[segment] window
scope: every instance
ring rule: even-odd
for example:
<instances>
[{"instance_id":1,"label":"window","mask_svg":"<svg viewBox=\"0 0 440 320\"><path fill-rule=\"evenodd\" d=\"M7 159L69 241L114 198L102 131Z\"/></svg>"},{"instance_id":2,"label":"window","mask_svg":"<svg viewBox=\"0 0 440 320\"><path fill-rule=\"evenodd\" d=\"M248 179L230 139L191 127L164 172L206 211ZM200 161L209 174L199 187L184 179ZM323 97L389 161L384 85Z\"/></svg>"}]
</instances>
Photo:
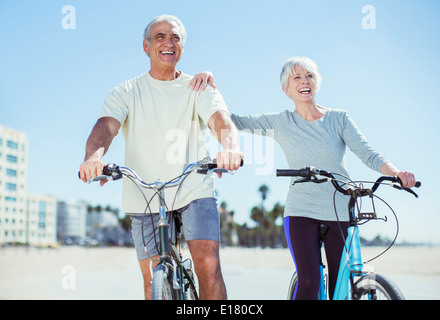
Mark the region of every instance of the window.
<instances>
[{"instance_id":1,"label":"window","mask_svg":"<svg viewBox=\"0 0 440 320\"><path fill-rule=\"evenodd\" d=\"M39 208L38 221L38 225L39 229L45 229L46 225L46 202L42 201L39 201Z\"/></svg>"},{"instance_id":2,"label":"window","mask_svg":"<svg viewBox=\"0 0 440 320\"><path fill-rule=\"evenodd\" d=\"M10 183L6 183L5 186L6 190L9 191L16 191L17 187L16 184Z\"/></svg>"},{"instance_id":3,"label":"window","mask_svg":"<svg viewBox=\"0 0 440 320\"><path fill-rule=\"evenodd\" d=\"M18 143L15 142L10 140L7 140L7 147L11 149L16 150L18 149Z\"/></svg>"},{"instance_id":4,"label":"window","mask_svg":"<svg viewBox=\"0 0 440 320\"><path fill-rule=\"evenodd\" d=\"M8 155L7 156L7 162L13 163L17 163L17 158L16 156Z\"/></svg>"},{"instance_id":5,"label":"window","mask_svg":"<svg viewBox=\"0 0 440 320\"><path fill-rule=\"evenodd\" d=\"M6 175L9 177L17 177L17 171L12 169L6 169Z\"/></svg>"}]
</instances>

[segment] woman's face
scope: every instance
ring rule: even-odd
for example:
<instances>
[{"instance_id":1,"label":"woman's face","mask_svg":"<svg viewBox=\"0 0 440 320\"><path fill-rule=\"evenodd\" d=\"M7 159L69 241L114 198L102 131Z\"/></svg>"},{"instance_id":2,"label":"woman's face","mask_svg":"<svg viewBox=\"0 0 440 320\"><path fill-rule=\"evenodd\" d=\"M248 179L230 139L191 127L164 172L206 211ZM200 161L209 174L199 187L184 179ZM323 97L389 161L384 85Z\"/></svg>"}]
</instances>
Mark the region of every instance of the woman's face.
<instances>
[{"instance_id":1,"label":"woman's face","mask_svg":"<svg viewBox=\"0 0 440 320\"><path fill-rule=\"evenodd\" d=\"M283 88L284 92L295 102L307 102L314 101L315 96L316 92L316 87L315 78L313 74L302 67L297 66L293 70L296 71L289 76L287 86Z\"/></svg>"}]
</instances>

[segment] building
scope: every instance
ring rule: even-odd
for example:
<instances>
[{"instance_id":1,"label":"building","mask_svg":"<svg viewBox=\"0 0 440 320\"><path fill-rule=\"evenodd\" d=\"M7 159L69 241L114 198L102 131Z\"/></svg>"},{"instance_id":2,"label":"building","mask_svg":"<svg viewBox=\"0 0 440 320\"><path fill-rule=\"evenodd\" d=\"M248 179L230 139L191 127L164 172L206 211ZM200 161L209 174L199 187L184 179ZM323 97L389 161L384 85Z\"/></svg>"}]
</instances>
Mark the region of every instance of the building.
<instances>
[{"instance_id":1,"label":"building","mask_svg":"<svg viewBox=\"0 0 440 320\"><path fill-rule=\"evenodd\" d=\"M27 201L26 197L27 165L27 138L25 134L2 126L0 126L0 243L16 242L19 243L26 243L26 217L27 213L26 209Z\"/></svg>"},{"instance_id":2,"label":"building","mask_svg":"<svg viewBox=\"0 0 440 320\"><path fill-rule=\"evenodd\" d=\"M87 209L87 203L83 202L71 202L59 201L57 205L57 233L58 240L62 242L73 243L86 239Z\"/></svg>"},{"instance_id":3,"label":"building","mask_svg":"<svg viewBox=\"0 0 440 320\"><path fill-rule=\"evenodd\" d=\"M27 215L26 238L26 243L33 246L53 246L57 244L56 233L56 212L57 208L56 204L57 202L56 198L50 196L32 195L27 195Z\"/></svg>"},{"instance_id":4,"label":"building","mask_svg":"<svg viewBox=\"0 0 440 320\"><path fill-rule=\"evenodd\" d=\"M27 194L27 168L28 158L27 154L28 142L25 133L4 127L0 125L0 245L11 243L14 244L23 244L41 246L51 246L56 245L55 231L56 226L55 222L56 216L56 202L55 198L46 196L30 195Z\"/></svg>"}]
</instances>

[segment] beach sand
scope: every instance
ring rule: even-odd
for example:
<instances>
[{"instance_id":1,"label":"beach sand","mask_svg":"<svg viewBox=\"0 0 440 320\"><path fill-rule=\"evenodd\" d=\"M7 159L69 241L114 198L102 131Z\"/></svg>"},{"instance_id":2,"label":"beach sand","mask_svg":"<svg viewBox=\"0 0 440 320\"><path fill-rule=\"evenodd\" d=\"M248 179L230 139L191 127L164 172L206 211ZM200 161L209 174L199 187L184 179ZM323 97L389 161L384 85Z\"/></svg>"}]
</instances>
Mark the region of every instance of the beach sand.
<instances>
[{"instance_id":1,"label":"beach sand","mask_svg":"<svg viewBox=\"0 0 440 320\"><path fill-rule=\"evenodd\" d=\"M86 248L73 246L51 249L15 247L0 248L0 299L143 299L143 290L141 276L134 248L111 247L107 248ZM256 296L255 298L284 299L291 273L294 271L294 265L288 249L231 248L227 247L220 251L223 272L231 299L252 299L252 288L236 284L247 275L254 277L255 272L269 284L277 282L269 277L278 277L279 284L269 296ZM440 247L407 247L395 246L378 259L372 262L376 272L404 279L411 277L414 283L410 290L423 292L428 290L416 287L423 282L440 284ZM384 248L373 247L363 248L364 260L379 254ZM258 292L264 292L264 284L262 283ZM437 298L432 294L431 298Z\"/></svg>"}]
</instances>

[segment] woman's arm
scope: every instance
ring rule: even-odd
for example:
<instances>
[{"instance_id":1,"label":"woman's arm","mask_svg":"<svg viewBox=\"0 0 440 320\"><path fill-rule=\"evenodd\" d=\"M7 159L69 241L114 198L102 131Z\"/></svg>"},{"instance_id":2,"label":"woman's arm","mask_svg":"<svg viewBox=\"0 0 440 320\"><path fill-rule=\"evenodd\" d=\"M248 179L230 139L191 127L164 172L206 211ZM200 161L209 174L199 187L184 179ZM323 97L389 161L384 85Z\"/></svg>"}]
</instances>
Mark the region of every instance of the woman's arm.
<instances>
[{"instance_id":1,"label":"woman's arm","mask_svg":"<svg viewBox=\"0 0 440 320\"><path fill-rule=\"evenodd\" d=\"M369 167L374 170L378 171L384 175L393 176L397 176L401 179L403 188L404 187L410 188L414 186L416 182L414 174L408 171L401 171L394 166L391 162L386 159L370 145L366 138L360 131L352 119L345 113L345 116L343 126L343 138L346 145Z\"/></svg>"}]
</instances>

